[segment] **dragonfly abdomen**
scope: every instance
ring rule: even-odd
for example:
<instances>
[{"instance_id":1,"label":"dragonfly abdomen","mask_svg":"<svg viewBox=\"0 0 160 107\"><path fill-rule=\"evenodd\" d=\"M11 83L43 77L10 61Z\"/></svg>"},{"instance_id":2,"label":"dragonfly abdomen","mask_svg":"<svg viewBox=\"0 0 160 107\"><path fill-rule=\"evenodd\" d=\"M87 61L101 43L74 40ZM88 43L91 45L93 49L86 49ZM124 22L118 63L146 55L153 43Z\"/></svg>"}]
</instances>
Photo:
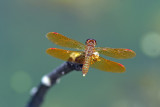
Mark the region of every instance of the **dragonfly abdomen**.
<instances>
[{"instance_id":1,"label":"dragonfly abdomen","mask_svg":"<svg viewBox=\"0 0 160 107\"><path fill-rule=\"evenodd\" d=\"M85 59L82 69L83 76L85 76L87 73L89 69L90 64L90 60L91 56L87 56L89 57L85 57Z\"/></svg>"}]
</instances>

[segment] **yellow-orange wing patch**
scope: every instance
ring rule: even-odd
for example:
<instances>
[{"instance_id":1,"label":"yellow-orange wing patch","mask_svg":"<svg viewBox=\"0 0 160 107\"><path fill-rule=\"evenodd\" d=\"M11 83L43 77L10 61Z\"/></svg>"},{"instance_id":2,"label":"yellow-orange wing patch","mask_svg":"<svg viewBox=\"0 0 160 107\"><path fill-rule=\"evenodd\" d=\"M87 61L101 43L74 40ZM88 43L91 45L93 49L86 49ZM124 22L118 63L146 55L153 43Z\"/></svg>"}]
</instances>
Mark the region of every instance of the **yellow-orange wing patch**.
<instances>
[{"instance_id":1,"label":"yellow-orange wing patch","mask_svg":"<svg viewBox=\"0 0 160 107\"><path fill-rule=\"evenodd\" d=\"M111 57L118 59L125 59L134 57L136 54L135 52L129 49L117 48L110 48L96 47L96 50L101 54Z\"/></svg>"},{"instance_id":2,"label":"yellow-orange wing patch","mask_svg":"<svg viewBox=\"0 0 160 107\"><path fill-rule=\"evenodd\" d=\"M105 59L101 57L99 57L100 61L98 61L91 65L91 67L104 71L108 72L119 73L125 72L125 68L122 64L112 61Z\"/></svg>"},{"instance_id":3,"label":"yellow-orange wing patch","mask_svg":"<svg viewBox=\"0 0 160 107\"><path fill-rule=\"evenodd\" d=\"M49 40L58 45L63 47L72 48L83 50L85 49L85 45L75 40L69 38L58 33L54 32L49 32L46 36Z\"/></svg>"}]
</instances>

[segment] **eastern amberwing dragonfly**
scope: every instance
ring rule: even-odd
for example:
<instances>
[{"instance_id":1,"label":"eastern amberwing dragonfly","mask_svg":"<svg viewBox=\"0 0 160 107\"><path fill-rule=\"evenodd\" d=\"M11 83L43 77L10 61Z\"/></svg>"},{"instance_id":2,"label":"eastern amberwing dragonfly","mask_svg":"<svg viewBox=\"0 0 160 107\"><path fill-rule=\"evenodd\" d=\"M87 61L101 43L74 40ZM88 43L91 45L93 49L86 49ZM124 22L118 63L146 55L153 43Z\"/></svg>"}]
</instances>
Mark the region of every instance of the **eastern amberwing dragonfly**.
<instances>
[{"instance_id":1,"label":"eastern amberwing dragonfly","mask_svg":"<svg viewBox=\"0 0 160 107\"><path fill-rule=\"evenodd\" d=\"M47 53L52 56L63 60L65 61L69 61L77 63L83 64L82 71L84 77L86 75L88 71L90 66L97 69L108 72L121 73L125 71L125 67L122 64L105 59L99 56L99 53L104 55L118 59L125 59L134 57L136 54L135 52L129 49L117 48L99 47L95 47L97 43L96 44L96 40L92 39L87 39L85 45L75 40L69 38L58 33L54 32L50 32L45 36L52 42L58 45L63 47L72 48L80 50L84 50L82 51L74 51L61 49L55 48L50 48L46 50Z\"/></svg>"}]
</instances>

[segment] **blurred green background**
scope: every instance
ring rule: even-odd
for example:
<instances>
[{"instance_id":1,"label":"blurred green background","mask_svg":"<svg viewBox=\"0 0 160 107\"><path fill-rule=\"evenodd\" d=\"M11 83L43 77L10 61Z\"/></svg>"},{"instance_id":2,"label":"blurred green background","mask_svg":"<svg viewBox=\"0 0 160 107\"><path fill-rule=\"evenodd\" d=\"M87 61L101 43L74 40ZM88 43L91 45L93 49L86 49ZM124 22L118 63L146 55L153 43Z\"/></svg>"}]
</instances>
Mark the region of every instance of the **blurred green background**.
<instances>
[{"instance_id":1,"label":"blurred green background","mask_svg":"<svg viewBox=\"0 0 160 107\"><path fill-rule=\"evenodd\" d=\"M44 36L49 32L58 32L68 37L84 43L86 39L91 38L96 39L99 47L126 48L134 50L138 55L132 59L119 60L107 57L102 55L102 57L124 64L126 68L126 72L121 74L112 73L99 71L99 70L91 68L85 78L83 77L81 72L72 72L61 79L60 83L50 89L46 96L45 101L41 107L160 107L160 27L160 0L82 0L13 0L11 1L0 1L0 11L1 9L0 18L0 85L0 107L24 107L27 103L30 97L29 93L31 89L39 84L42 76L48 73L61 64L64 61L51 57L44 52L48 48L63 48L52 43Z\"/></svg>"}]
</instances>

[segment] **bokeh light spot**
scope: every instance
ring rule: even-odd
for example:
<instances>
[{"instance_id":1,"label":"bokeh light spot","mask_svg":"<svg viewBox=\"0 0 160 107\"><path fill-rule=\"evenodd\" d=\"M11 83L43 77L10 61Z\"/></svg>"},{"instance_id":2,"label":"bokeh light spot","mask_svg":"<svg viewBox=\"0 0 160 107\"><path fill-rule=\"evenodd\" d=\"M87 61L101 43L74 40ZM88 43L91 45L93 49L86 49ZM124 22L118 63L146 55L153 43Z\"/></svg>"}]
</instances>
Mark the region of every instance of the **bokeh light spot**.
<instances>
[{"instance_id":1,"label":"bokeh light spot","mask_svg":"<svg viewBox=\"0 0 160 107\"><path fill-rule=\"evenodd\" d=\"M31 87L31 85L32 81L30 75L26 72L22 71L18 71L14 73L11 78L10 85L11 83L11 88L17 92L18 93L23 93L28 91Z\"/></svg>"},{"instance_id":2,"label":"bokeh light spot","mask_svg":"<svg viewBox=\"0 0 160 107\"><path fill-rule=\"evenodd\" d=\"M141 42L141 48L144 54L150 57L155 57L153 58L160 56L160 35L159 34L154 32L149 32L151 33L148 33L144 36L142 37Z\"/></svg>"}]
</instances>

